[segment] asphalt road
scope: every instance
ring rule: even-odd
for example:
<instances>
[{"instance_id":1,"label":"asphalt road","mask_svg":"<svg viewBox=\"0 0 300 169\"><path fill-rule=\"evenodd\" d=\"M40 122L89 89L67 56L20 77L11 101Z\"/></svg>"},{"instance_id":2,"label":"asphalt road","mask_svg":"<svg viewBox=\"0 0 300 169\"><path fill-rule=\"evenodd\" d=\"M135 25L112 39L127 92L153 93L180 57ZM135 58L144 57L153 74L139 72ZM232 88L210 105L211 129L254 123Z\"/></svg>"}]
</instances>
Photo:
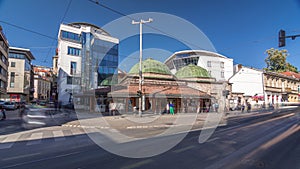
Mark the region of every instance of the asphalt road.
<instances>
[{"instance_id":1,"label":"asphalt road","mask_svg":"<svg viewBox=\"0 0 300 169\"><path fill-rule=\"evenodd\" d=\"M192 131L178 144L166 152L152 157L144 158L131 158L115 155L103 149L94 143L83 131L79 132L74 129L58 127L43 128L43 135L61 136L58 131L62 131L64 135L70 136L62 137L39 139L34 139L30 142L26 141L20 141L14 144L6 143L0 144L0 168L37 168L50 169L54 168L71 169L91 169L95 168L108 169L131 169L135 168L150 169L170 168L175 169L211 169L224 168L253 169L257 168L270 169L300 169L300 153L299 110L290 111L261 115L255 115L240 117L230 118L227 126L219 127L207 141L201 144L198 142L200 131ZM136 152L142 152L147 148L139 147L142 142L146 142L149 140L137 140L137 141L118 143L126 150ZM173 136L166 136L156 139L171 140L177 135ZM41 129L37 129L31 136L33 138L38 136ZM19 138L25 138L26 133ZM161 146L157 144L157 149Z\"/></svg>"}]
</instances>

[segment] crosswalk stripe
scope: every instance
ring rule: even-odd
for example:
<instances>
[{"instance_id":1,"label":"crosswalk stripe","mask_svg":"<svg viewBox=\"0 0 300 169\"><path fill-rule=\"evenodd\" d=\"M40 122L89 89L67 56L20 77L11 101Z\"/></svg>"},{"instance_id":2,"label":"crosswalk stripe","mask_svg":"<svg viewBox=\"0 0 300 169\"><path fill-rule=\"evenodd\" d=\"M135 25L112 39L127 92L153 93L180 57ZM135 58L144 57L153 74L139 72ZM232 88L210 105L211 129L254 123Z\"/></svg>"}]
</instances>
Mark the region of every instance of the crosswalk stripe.
<instances>
[{"instance_id":1,"label":"crosswalk stripe","mask_svg":"<svg viewBox=\"0 0 300 169\"><path fill-rule=\"evenodd\" d=\"M82 128L75 128L71 130L72 134L72 135L76 136L80 136L86 133L84 131Z\"/></svg>"},{"instance_id":2,"label":"crosswalk stripe","mask_svg":"<svg viewBox=\"0 0 300 169\"><path fill-rule=\"evenodd\" d=\"M41 132L39 133L32 133L29 140L30 140L32 141L28 141L26 145L33 145L41 143L41 140L43 136L43 133Z\"/></svg>"},{"instance_id":3,"label":"crosswalk stripe","mask_svg":"<svg viewBox=\"0 0 300 169\"><path fill-rule=\"evenodd\" d=\"M63 132L59 130L57 131L53 131L53 133L55 141L62 141L67 139L65 138Z\"/></svg>"},{"instance_id":4,"label":"crosswalk stripe","mask_svg":"<svg viewBox=\"0 0 300 169\"><path fill-rule=\"evenodd\" d=\"M0 145L0 149L4 149L12 147L13 144L18 140L21 135L17 134L13 135L7 137L3 140L2 140Z\"/></svg>"}]
</instances>

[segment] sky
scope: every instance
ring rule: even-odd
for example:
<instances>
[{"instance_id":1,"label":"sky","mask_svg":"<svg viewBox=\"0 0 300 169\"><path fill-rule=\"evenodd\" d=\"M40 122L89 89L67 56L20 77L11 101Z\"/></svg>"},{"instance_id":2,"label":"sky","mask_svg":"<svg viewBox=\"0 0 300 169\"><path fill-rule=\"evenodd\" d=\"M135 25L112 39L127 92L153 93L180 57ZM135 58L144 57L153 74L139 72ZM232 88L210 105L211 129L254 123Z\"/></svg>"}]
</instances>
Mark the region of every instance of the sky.
<instances>
[{"instance_id":1,"label":"sky","mask_svg":"<svg viewBox=\"0 0 300 169\"><path fill-rule=\"evenodd\" d=\"M278 33L280 29L286 30L286 35L296 35L300 34L300 0L185 0L185 1L173 0L98 0L99 3L117 12L112 11L88 0L0 0L0 21L3 31L9 42L10 46L28 48L31 50L36 59L33 64L48 66L52 66L52 57L55 53L55 49L57 45L57 36L60 23L83 22L87 22L102 27L107 25L122 17L120 13L131 16L137 20L142 19L146 19L153 17L153 23L148 23L153 27L167 33L169 36L147 33L147 29L153 29L144 25L145 31L143 40L145 53L145 58L152 57L163 62L167 58L173 53L177 51L189 49L206 49L201 40L197 41L197 36L193 36L193 31L190 31L186 25L174 20L167 21L160 17L147 12L163 13L178 17L194 27L205 35L213 46L216 52L233 59L235 64L239 64L260 69L266 66L264 60L267 56L265 50L272 48L278 48ZM119 51L120 61L130 59L132 64L138 62L139 40L138 32L139 30L137 25L130 25L132 18L123 17L128 20L128 25L124 23L125 31L122 25L115 27L117 31L107 30L114 37L119 38L118 29L123 32L132 29L137 34L125 39L121 38ZM286 39L286 46L278 49L287 49L289 54L287 60L289 62L300 70L300 36L294 40ZM178 29L177 33L169 35L168 33L172 29ZM135 13L143 13L146 15L135 15ZM181 37L187 37L183 43ZM185 44L193 44L192 47ZM132 65L127 65L127 68Z\"/></svg>"}]
</instances>

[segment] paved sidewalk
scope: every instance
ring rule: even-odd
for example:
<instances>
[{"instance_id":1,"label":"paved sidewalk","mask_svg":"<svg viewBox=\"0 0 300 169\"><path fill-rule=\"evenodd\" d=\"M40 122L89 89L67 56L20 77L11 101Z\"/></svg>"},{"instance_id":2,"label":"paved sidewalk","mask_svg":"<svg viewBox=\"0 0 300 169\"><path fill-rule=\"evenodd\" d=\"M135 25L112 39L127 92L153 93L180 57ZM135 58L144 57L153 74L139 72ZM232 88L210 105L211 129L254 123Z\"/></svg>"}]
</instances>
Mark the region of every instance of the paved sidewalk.
<instances>
[{"instance_id":1,"label":"paved sidewalk","mask_svg":"<svg viewBox=\"0 0 300 169\"><path fill-rule=\"evenodd\" d=\"M112 128L117 129L134 129L157 128L168 128L174 126L185 126L189 125L198 128L208 123L211 123L211 126L216 125L225 125L228 118L237 117L244 117L253 115L258 114L270 113L277 110L271 109L267 109L259 110L253 110L249 112L245 111L244 112L238 111L231 111L224 113L220 113L212 112L195 114L197 113L181 113L173 115L167 114L162 115L160 114L148 113L150 112L144 113L142 117L140 117L136 114L131 113L114 116L103 116L99 113L81 112L77 112L70 110L66 110L72 117L77 116L78 120L68 122L61 126L70 127L95 128L102 129L108 129Z\"/></svg>"},{"instance_id":2,"label":"paved sidewalk","mask_svg":"<svg viewBox=\"0 0 300 169\"><path fill-rule=\"evenodd\" d=\"M157 128L168 128L174 126L192 126L199 125L203 126L206 121L213 124L222 124L226 123L226 118L224 114L220 113L210 112L212 113L202 113L198 114L192 113L183 113L172 115L168 114L162 115L149 113L145 114L141 117L137 115L131 114L126 114L115 116L101 116L100 114L92 113L88 113L76 112L77 116L79 120L72 121L62 125L62 126L69 127L95 128L102 129L107 129L111 128L118 129L134 129Z\"/></svg>"}]
</instances>

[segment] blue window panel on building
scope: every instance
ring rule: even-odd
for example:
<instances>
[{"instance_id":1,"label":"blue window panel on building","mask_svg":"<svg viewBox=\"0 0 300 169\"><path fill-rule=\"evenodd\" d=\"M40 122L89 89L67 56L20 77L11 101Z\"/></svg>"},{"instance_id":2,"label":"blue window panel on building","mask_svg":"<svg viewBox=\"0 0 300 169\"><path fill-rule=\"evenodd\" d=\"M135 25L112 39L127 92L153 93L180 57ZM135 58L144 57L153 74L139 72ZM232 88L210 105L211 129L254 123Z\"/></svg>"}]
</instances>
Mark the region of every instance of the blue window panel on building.
<instances>
[{"instance_id":1,"label":"blue window panel on building","mask_svg":"<svg viewBox=\"0 0 300 169\"><path fill-rule=\"evenodd\" d=\"M72 47L68 47L68 55L79 56L80 56L81 52L81 50L77 48Z\"/></svg>"},{"instance_id":2,"label":"blue window panel on building","mask_svg":"<svg viewBox=\"0 0 300 169\"><path fill-rule=\"evenodd\" d=\"M80 36L81 35L77 34L71 32L63 31L61 33L62 38L73 41L78 42L80 42Z\"/></svg>"},{"instance_id":3,"label":"blue window panel on building","mask_svg":"<svg viewBox=\"0 0 300 169\"><path fill-rule=\"evenodd\" d=\"M73 75L76 73L77 65L77 63L75 62L71 62L71 67L70 74Z\"/></svg>"}]
</instances>

